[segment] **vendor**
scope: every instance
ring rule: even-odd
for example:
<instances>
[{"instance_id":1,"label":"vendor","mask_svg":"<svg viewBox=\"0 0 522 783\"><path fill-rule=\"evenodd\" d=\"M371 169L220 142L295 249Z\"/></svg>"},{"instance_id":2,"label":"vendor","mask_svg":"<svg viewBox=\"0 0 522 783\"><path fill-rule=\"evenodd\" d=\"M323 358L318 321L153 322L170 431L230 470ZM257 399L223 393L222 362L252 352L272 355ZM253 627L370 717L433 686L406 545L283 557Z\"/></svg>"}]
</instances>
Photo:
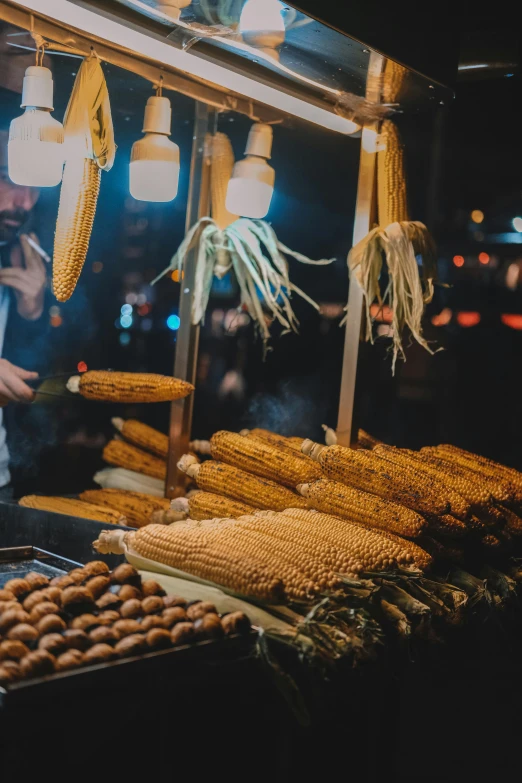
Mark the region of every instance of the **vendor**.
<instances>
[{"instance_id":1,"label":"vendor","mask_svg":"<svg viewBox=\"0 0 522 783\"><path fill-rule=\"evenodd\" d=\"M44 309L44 299L46 283L46 270L42 258L29 244L28 237L37 242L36 235L24 233L24 228L39 197L39 189L14 185L8 177L7 162L8 133L0 129L0 406L10 401L19 402L30 402L35 394L25 381L38 377L36 373L16 366L5 358L5 348L9 346L9 338L4 341L8 321L19 320L20 324L30 322L37 328ZM0 496L5 495L10 479L9 468L9 454L7 446L2 407L0 407ZM31 339L30 333L21 335L18 324L10 324L9 332L16 333L20 339Z\"/></svg>"}]
</instances>

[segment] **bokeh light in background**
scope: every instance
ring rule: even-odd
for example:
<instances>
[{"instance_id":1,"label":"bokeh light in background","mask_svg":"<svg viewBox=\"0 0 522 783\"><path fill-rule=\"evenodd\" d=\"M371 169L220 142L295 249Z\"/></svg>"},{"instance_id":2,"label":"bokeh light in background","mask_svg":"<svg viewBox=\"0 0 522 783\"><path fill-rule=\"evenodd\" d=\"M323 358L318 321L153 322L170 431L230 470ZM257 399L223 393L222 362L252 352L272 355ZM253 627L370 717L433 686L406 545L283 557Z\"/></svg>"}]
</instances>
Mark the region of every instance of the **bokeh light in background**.
<instances>
[{"instance_id":1,"label":"bokeh light in background","mask_svg":"<svg viewBox=\"0 0 522 783\"><path fill-rule=\"evenodd\" d=\"M127 329L131 327L133 322L133 319L131 315L125 314L120 317L120 324L123 329Z\"/></svg>"},{"instance_id":2,"label":"bokeh light in background","mask_svg":"<svg viewBox=\"0 0 522 783\"><path fill-rule=\"evenodd\" d=\"M457 314L457 321L459 325L465 328L477 326L481 320L481 316L479 312L471 311L462 311Z\"/></svg>"},{"instance_id":3,"label":"bokeh light in background","mask_svg":"<svg viewBox=\"0 0 522 783\"><path fill-rule=\"evenodd\" d=\"M176 331L179 329L180 325L180 320L179 316L175 314L171 314L167 319L166 324L167 322L167 327L172 331Z\"/></svg>"},{"instance_id":4,"label":"bokeh light in background","mask_svg":"<svg viewBox=\"0 0 522 783\"><path fill-rule=\"evenodd\" d=\"M471 212L471 219L474 223L479 224L483 223L484 217L484 213L480 210L476 209Z\"/></svg>"},{"instance_id":5,"label":"bokeh light in background","mask_svg":"<svg viewBox=\"0 0 522 783\"><path fill-rule=\"evenodd\" d=\"M490 259L490 258L489 254L485 252L481 252L478 256L478 258L479 262L483 265L487 265L489 263Z\"/></svg>"},{"instance_id":6,"label":"bokeh light in background","mask_svg":"<svg viewBox=\"0 0 522 783\"><path fill-rule=\"evenodd\" d=\"M438 327L448 325L451 321L453 314L452 310L449 308L444 308L439 314L432 317L431 322L433 325Z\"/></svg>"},{"instance_id":7,"label":"bokeh light in background","mask_svg":"<svg viewBox=\"0 0 522 783\"><path fill-rule=\"evenodd\" d=\"M522 233L522 217L515 217L512 222L514 228L517 232Z\"/></svg>"},{"instance_id":8,"label":"bokeh light in background","mask_svg":"<svg viewBox=\"0 0 522 783\"><path fill-rule=\"evenodd\" d=\"M465 260L463 256L459 255L455 255L453 258L453 262L456 267L460 267L464 266Z\"/></svg>"}]
</instances>

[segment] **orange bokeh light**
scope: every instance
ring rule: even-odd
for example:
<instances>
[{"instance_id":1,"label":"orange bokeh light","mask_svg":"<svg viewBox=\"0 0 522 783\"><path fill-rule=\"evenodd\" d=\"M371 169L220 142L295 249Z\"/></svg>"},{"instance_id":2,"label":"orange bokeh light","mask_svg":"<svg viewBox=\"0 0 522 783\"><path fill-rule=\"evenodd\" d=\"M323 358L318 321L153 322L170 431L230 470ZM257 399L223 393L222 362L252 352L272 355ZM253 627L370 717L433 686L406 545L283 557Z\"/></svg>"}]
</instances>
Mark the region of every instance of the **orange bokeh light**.
<instances>
[{"instance_id":1,"label":"orange bokeh light","mask_svg":"<svg viewBox=\"0 0 522 783\"><path fill-rule=\"evenodd\" d=\"M479 312L473 311L462 311L457 314L457 320L460 326L465 327L471 327L475 326L479 324L481 320L481 316Z\"/></svg>"},{"instance_id":2,"label":"orange bokeh light","mask_svg":"<svg viewBox=\"0 0 522 783\"><path fill-rule=\"evenodd\" d=\"M486 265L490 262L490 258L489 254L485 252L481 252L478 256L478 259L481 264Z\"/></svg>"},{"instance_id":3,"label":"orange bokeh light","mask_svg":"<svg viewBox=\"0 0 522 783\"><path fill-rule=\"evenodd\" d=\"M459 255L455 255L453 258L453 262L456 267L460 267L464 266L465 260L463 256Z\"/></svg>"},{"instance_id":4,"label":"orange bokeh light","mask_svg":"<svg viewBox=\"0 0 522 783\"><path fill-rule=\"evenodd\" d=\"M501 320L503 324L513 329L517 330L522 331L522 314L501 314Z\"/></svg>"},{"instance_id":5,"label":"orange bokeh light","mask_svg":"<svg viewBox=\"0 0 522 783\"><path fill-rule=\"evenodd\" d=\"M88 367L86 363L84 361L80 361L77 366L77 368L78 372L82 373L87 371Z\"/></svg>"},{"instance_id":6,"label":"orange bokeh light","mask_svg":"<svg viewBox=\"0 0 522 783\"><path fill-rule=\"evenodd\" d=\"M449 308L444 308L439 314L432 317L431 322L434 326L444 326L450 323L453 316L453 311Z\"/></svg>"},{"instance_id":7,"label":"orange bokeh light","mask_svg":"<svg viewBox=\"0 0 522 783\"><path fill-rule=\"evenodd\" d=\"M370 308L370 314L373 320L380 323L386 323L391 324L393 321L393 313L392 309L388 306L384 305L372 304Z\"/></svg>"},{"instance_id":8,"label":"orange bokeh light","mask_svg":"<svg viewBox=\"0 0 522 783\"><path fill-rule=\"evenodd\" d=\"M52 315L50 319L50 325L53 327L59 327L62 325L63 321L62 317L59 315Z\"/></svg>"},{"instance_id":9,"label":"orange bokeh light","mask_svg":"<svg viewBox=\"0 0 522 783\"><path fill-rule=\"evenodd\" d=\"M180 282L180 273L177 269L172 272L171 277L172 280L177 283ZM182 269L181 276L181 280L183 280L184 276L184 272Z\"/></svg>"}]
</instances>

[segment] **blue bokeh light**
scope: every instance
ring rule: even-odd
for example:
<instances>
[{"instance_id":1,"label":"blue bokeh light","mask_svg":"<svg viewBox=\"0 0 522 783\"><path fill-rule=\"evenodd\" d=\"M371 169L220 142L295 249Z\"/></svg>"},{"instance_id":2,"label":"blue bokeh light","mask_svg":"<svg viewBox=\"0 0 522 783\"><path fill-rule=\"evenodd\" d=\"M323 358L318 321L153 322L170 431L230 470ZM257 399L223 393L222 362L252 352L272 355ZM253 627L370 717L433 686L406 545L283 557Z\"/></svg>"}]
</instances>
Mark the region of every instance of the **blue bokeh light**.
<instances>
[{"instance_id":1,"label":"blue bokeh light","mask_svg":"<svg viewBox=\"0 0 522 783\"><path fill-rule=\"evenodd\" d=\"M120 316L120 324L122 328L126 329L131 327L133 322L133 319L131 315L127 314Z\"/></svg>"},{"instance_id":2,"label":"blue bokeh light","mask_svg":"<svg viewBox=\"0 0 522 783\"><path fill-rule=\"evenodd\" d=\"M120 310L122 316L128 316L132 315L133 310L132 305L128 304L124 304L121 308L121 312Z\"/></svg>"},{"instance_id":3,"label":"blue bokeh light","mask_svg":"<svg viewBox=\"0 0 522 783\"><path fill-rule=\"evenodd\" d=\"M179 330L180 324L180 320L179 316L175 314L171 314L167 319L167 326L170 330L175 331Z\"/></svg>"}]
</instances>

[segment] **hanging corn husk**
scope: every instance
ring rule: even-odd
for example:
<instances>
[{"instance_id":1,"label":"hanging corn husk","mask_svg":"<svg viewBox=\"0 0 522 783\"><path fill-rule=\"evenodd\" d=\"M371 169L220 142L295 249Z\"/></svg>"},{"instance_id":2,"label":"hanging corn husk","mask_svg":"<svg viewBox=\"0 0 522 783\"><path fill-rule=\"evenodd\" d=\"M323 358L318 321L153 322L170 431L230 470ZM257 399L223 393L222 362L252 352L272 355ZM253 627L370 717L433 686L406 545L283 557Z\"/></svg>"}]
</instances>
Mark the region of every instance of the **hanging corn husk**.
<instances>
[{"instance_id":1,"label":"hanging corn husk","mask_svg":"<svg viewBox=\"0 0 522 783\"><path fill-rule=\"evenodd\" d=\"M208 145L212 166L211 183L212 217L203 217L191 228L167 267L154 283L167 274L177 270L180 276L191 253L196 253L196 271L192 315L192 324L200 324L206 310L214 276L220 279L229 271L233 269L240 288L241 306L245 308L256 323L266 347L270 334L263 308L263 304L272 316L288 331L297 332L298 322L290 303L291 294L295 292L318 310L318 305L300 289L290 281L286 255L306 264L325 265L332 263L333 259L314 261L301 254L291 250L280 242L270 225L264 221L241 218L230 214L225 207L227 185L231 175L234 161L231 145L225 134L220 133L215 135Z\"/></svg>"},{"instance_id":2,"label":"hanging corn husk","mask_svg":"<svg viewBox=\"0 0 522 783\"><path fill-rule=\"evenodd\" d=\"M349 269L364 291L367 324L366 339L373 342L372 325L370 310L372 304L377 303L380 307L389 306L393 313L393 372L398 354L405 358L402 342L403 329L407 326L415 340L431 353L434 352L423 337L421 323L425 305L432 300L437 274L435 245L424 223L409 220L404 154L398 128L391 120L385 119L381 126L377 156L377 193L378 225L350 251L348 258ZM387 61L384 77L383 97L387 104L396 101L406 72L403 67L391 61ZM384 260L388 271L388 285L382 292L380 281ZM417 256L422 256L422 274L420 277Z\"/></svg>"},{"instance_id":3,"label":"hanging corn husk","mask_svg":"<svg viewBox=\"0 0 522 783\"><path fill-rule=\"evenodd\" d=\"M77 75L64 120L66 155L55 236L53 266L53 291L59 302L67 301L73 293L85 260L92 230L100 184L101 170L109 170L114 162L115 148L113 128L108 93L104 75L97 56L93 54L82 62Z\"/></svg>"}]
</instances>

